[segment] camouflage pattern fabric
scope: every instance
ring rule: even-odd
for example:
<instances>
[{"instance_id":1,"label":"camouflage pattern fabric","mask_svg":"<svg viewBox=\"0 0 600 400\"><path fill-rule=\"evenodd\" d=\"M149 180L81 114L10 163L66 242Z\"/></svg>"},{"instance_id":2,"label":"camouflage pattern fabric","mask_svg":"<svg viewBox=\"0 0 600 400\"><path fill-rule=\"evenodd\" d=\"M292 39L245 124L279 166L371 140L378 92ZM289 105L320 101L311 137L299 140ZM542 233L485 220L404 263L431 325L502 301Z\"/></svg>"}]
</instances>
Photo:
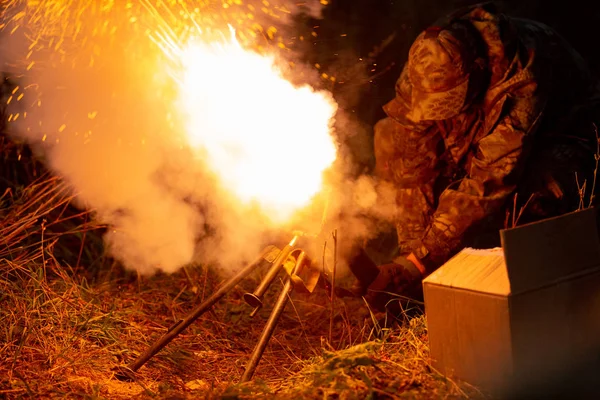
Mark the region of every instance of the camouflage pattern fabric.
<instances>
[{"instance_id":1,"label":"camouflage pattern fabric","mask_svg":"<svg viewBox=\"0 0 600 400\"><path fill-rule=\"evenodd\" d=\"M450 118L458 114L463 107L467 96L471 71L475 70L474 44L468 40L469 35L464 26L456 24L451 31L433 27L420 34L410 49L406 77L411 84L411 95L410 104L412 120L442 120Z\"/></svg>"},{"instance_id":2,"label":"camouflage pattern fabric","mask_svg":"<svg viewBox=\"0 0 600 400\"><path fill-rule=\"evenodd\" d=\"M382 178L393 182L397 188L396 201L397 206L396 225L401 254L413 253L432 271L465 246L485 247L499 244L498 229L505 227L507 212L513 212L513 200L517 194L517 211L527 201L527 207L518 222L529 222L575 210L580 202L574 173L582 183L585 178L591 183L597 141L593 126L599 97L598 86L581 57L554 31L540 23L498 15L489 7L476 7L469 10L453 24L474 33L475 41L460 44L466 34L458 34L458 40L440 28L433 28L419 36L409 55L409 60L396 84L396 97L383 107L388 117L375 124L376 173ZM431 52L433 39L450 53L462 52L460 56ZM483 51L483 55L464 55L469 51ZM464 87L464 75L468 75L469 88Z\"/></svg>"}]
</instances>

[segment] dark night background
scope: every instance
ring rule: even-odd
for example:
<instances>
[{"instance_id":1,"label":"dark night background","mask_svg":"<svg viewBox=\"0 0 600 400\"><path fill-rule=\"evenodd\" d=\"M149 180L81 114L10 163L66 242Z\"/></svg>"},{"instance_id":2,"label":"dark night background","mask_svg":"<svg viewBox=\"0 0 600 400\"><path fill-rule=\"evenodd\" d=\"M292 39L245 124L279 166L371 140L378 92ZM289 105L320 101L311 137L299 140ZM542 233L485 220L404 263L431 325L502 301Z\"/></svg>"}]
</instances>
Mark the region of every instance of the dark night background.
<instances>
[{"instance_id":1,"label":"dark night background","mask_svg":"<svg viewBox=\"0 0 600 400\"><path fill-rule=\"evenodd\" d=\"M420 32L438 19L459 8L481 2L477 1L408 0L332 0L330 6L325 9L323 21L310 21L317 26L318 36L313 42L313 49L307 53L311 62L320 64L337 72L338 64L335 59L345 52L352 56L365 58L390 35L395 34L394 39L371 62L377 65L373 68L364 68L368 72L373 69L370 80L365 81L357 72L356 77L348 76L348 88L344 88L345 84L337 85L334 94L341 108L354 113L366 131L367 141L350 143L357 164L369 169L372 162L372 150L364 147L372 145L367 138L372 138L372 126L385 115L381 107L394 96L394 85L407 58L408 51L413 41ZM533 19L549 25L568 40L571 44L586 60L596 75L600 76L600 54L598 42L600 35L600 2L586 2L582 0L574 0L566 2L555 2L540 0L509 0L496 2L501 12L512 16ZM598 394L597 373L600 369L600 360L595 354L590 356L590 360L581 360L580 367L551 382L540 382L540 386L526 388L514 398L591 398L590 393ZM348 68L352 64L341 64Z\"/></svg>"},{"instance_id":2,"label":"dark night background","mask_svg":"<svg viewBox=\"0 0 600 400\"><path fill-rule=\"evenodd\" d=\"M336 83L323 79L323 88L331 89L341 109L348 115L354 116L354 120L342 127L358 171L368 169L372 164L372 128L377 121L385 116L381 107L393 98L395 82L406 59L408 51L415 37L425 28L441 17L458 8L479 2L477 1L411 0L329 0L330 4L324 8L322 19L316 20L299 16L295 25L286 29L297 55L312 65L320 64L320 72L336 77ZM567 39L587 61L596 75L600 75L600 53L598 44L600 24L600 2L577 0L554 2L547 0L508 0L496 2L502 11L509 15L538 20L554 28ZM0 196L8 188L29 183L37 177L36 166L21 162L21 151L5 134L0 125ZM571 398L575 398L576 378L583 381L589 377L596 383L598 367L590 368L582 363L582 371L574 371L574 376L568 379ZM84 256L81 264L91 267L102 258L96 256L94 251L89 251L89 263ZM60 260L78 260L78 255L61 254L57 246L53 256ZM10 90L8 77L0 91ZM557 388L547 384L546 390L550 395ZM32 157L31 152L26 152L23 159ZM306 40L291 39L302 35ZM352 136L352 130L356 130L356 135Z\"/></svg>"},{"instance_id":3,"label":"dark night background","mask_svg":"<svg viewBox=\"0 0 600 400\"><path fill-rule=\"evenodd\" d=\"M332 89L340 107L356 117L366 135L357 135L363 138L350 144L358 165L368 168L372 161L369 139L372 127L384 114L381 107L394 96L394 84L406 59L411 43L421 31L441 17L459 8L481 2L474 1L411 0L332 0L324 10L322 20L305 19L298 24L306 29L305 34L310 40L303 41L302 57L313 64L319 63L323 72L336 76L337 83L326 88ZM598 47L600 16L600 3L577 0L566 2L508 0L495 2L499 9L508 15L538 20L554 28L568 40L584 57L596 73L600 72L600 54ZM370 60L368 55L385 42L387 37L388 43ZM317 32L317 37L310 37L310 30Z\"/></svg>"},{"instance_id":4,"label":"dark night background","mask_svg":"<svg viewBox=\"0 0 600 400\"><path fill-rule=\"evenodd\" d=\"M328 0L329 4L323 9L322 19L317 20L302 16L297 17L295 23L281 27L282 33L299 59L312 65L320 64L319 72L336 77L336 83L322 79L323 88L332 91L344 115L353 119L349 123L343 122L338 128L349 147L357 173L368 169L373 165L372 142L372 128L377 121L385 116L381 107L394 97L394 85L413 41L420 32L439 18L459 8L481 2L470 0ZM541 0L501 0L495 2L501 11L509 15L534 19L543 22L556 29L584 56L596 74L600 75L600 54L597 43L600 36L597 29L600 24L600 3L575 0L564 2L553 2ZM8 139L0 132L0 147L6 147ZM297 4L301 5L303 0L298 0Z\"/></svg>"}]
</instances>

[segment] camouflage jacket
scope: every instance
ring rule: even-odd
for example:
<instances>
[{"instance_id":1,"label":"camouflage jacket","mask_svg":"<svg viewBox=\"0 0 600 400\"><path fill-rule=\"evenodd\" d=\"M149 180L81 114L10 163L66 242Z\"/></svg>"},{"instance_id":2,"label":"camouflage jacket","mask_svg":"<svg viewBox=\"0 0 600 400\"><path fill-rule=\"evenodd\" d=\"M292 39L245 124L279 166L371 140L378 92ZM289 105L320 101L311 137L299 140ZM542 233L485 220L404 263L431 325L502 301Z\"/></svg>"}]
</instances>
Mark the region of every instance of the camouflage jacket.
<instances>
[{"instance_id":1,"label":"camouflage jacket","mask_svg":"<svg viewBox=\"0 0 600 400\"><path fill-rule=\"evenodd\" d=\"M504 221L507 201L512 201L539 142L554 135L562 136L578 112L597 97L596 82L582 59L557 33L541 23L498 15L478 6L462 16L473 24L487 45L490 80L482 100L450 120L415 124L407 119L400 94L403 89L405 70L396 84L397 97L383 107L388 117L375 124L376 174L396 185L396 225L401 254L413 253L422 260L430 271L440 266L465 245L472 245L465 241L468 233L486 227L497 234L498 221ZM584 135L576 132L569 135Z\"/></svg>"}]
</instances>

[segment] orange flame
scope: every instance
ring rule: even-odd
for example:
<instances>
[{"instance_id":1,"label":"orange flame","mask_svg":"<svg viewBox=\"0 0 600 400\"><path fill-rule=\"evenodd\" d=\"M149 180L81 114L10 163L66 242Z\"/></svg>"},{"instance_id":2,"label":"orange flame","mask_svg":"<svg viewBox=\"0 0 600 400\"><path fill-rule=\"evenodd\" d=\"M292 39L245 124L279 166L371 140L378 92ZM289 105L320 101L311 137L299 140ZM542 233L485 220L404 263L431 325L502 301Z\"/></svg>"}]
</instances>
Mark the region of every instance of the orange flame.
<instances>
[{"instance_id":1,"label":"orange flame","mask_svg":"<svg viewBox=\"0 0 600 400\"><path fill-rule=\"evenodd\" d=\"M246 204L258 205L275 222L285 222L297 211L310 203L311 199L321 190L323 173L336 160L336 147L330 131L337 105L327 92L317 92L308 86L294 87L277 68L273 57L267 57L241 48L232 31L232 40L221 43L193 42L183 49L180 58L184 72L180 83L180 100L187 117L187 134L190 144L201 151L211 169L218 175L224 186Z\"/></svg>"}]
</instances>

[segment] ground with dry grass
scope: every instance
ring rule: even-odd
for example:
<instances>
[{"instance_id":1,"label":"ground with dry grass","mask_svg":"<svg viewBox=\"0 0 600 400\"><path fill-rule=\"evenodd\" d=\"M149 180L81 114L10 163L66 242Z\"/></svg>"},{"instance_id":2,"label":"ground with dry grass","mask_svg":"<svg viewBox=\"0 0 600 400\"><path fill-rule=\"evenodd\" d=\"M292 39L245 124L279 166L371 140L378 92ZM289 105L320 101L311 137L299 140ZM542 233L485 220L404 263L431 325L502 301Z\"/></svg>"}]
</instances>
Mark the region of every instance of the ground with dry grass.
<instances>
[{"instance_id":1,"label":"ground with dry grass","mask_svg":"<svg viewBox=\"0 0 600 400\"><path fill-rule=\"evenodd\" d=\"M383 315L373 315L360 299L337 299L333 305L322 288L310 295L294 294L286 309L251 382L243 384L238 383L247 361L268 317L281 285L276 283L267 294L266 306L252 319L249 315L250 309L242 299L244 292L255 288L263 270L243 282L138 371L133 382L116 380L114 368L129 364L169 328L215 290L224 278L207 266L190 267L172 275L138 276L121 268L104 255L101 239L102 227L90 225L88 216L72 207L66 190L56 178L43 176L26 185L6 187L0 200L0 305L0 398L9 398L197 398L460 398L479 395L473 388L447 380L429 366L425 317L416 317L403 327L387 326Z\"/></svg>"}]
</instances>

